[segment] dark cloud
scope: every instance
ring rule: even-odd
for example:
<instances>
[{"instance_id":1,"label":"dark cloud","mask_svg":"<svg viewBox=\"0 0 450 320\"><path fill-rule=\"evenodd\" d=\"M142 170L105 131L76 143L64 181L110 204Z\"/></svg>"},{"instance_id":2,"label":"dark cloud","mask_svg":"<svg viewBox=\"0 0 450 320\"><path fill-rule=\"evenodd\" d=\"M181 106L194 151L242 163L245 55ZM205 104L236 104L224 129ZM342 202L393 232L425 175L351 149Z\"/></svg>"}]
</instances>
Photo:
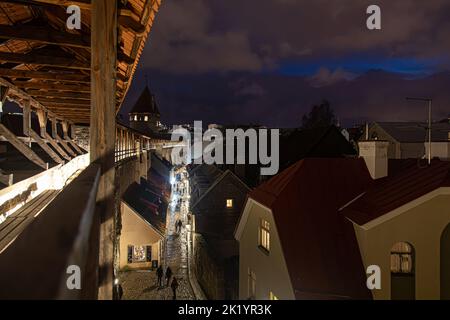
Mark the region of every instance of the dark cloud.
<instances>
[{"instance_id":1,"label":"dark cloud","mask_svg":"<svg viewBox=\"0 0 450 320\"><path fill-rule=\"evenodd\" d=\"M158 16L151 40L146 51L145 65L147 66L177 73L192 72L260 70L266 68L275 68L285 59L298 60L359 53L374 53L387 57L414 57L422 59L441 59L444 66L448 66L450 23L450 1L446 0L381 0L376 2L382 8L382 31L369 31L366 27L366 9L374 1L362 0L339 1L334 0L173 0L164 2Z\"/></svg>"},{"instance_id":2,"label":"dark cloud","mask_svg":"<svg viewBox=\"0 0 450 320\"><path fill-rule=\"evenodd\" d=\"M144 73L149 74L151 85L157 95L164 120L169 123L188 122L202 119L207 123L259 123L272 126L298 126L302 115L315 103L327 98L345 125L364 120L424 120L426 116L423 105L406 103L406 95L432 96L436 102L435 119L446 117L450 110L450 96L447 92L450 82L450 0L379 0L375 2L382 8L382 31L369 31L366 27L366 9L374 1L364 0L172 0L163 2L137 72L135 82L126 100L126 109L134 102L143 86Z\"/></svg>"}]
</instances>

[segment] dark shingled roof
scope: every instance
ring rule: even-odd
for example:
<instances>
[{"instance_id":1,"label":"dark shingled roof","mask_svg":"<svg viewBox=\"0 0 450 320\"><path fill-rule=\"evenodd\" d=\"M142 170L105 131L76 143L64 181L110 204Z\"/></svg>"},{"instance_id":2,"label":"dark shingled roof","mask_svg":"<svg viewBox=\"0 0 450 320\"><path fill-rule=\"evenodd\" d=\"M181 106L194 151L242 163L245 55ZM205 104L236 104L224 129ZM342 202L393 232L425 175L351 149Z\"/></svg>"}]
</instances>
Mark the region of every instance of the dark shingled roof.
<instances>
[{"instance_id":1,"label":"dark shingled roof","mask_svg":"<svg viewBox=\"0 0 450 320\"><path fill-rule=\"evenodd\" d=\"M427 140L427 129L428 124L424 122L376 122L375 124L380 127L396 140L400 142L408 143L419 142L423 142ZM432 123L432 141L436 142L443 141L448 141L450 129L450 123Z\"/></svg>"},{"instance_id":2,"label":"dark shingled roof","mask_svg":"<svg viewBox=\"0 0 450 320\"><path fill-rule=\"evenodd\" d=\"M292 129L284 131L280 141L280 163L281 169L284 169L304 158L334 158L346 156L356 155L356 151L351 143L347 140L336 126L330 126L304 130L300 129Z\"/></svg>"},{"instance_id":3,"label":"dark shingled roof","mask_svg":"<svg viewBox=\"0 0 450 320\"><path fill-rule=\"evenodd\" d=\"M366 276L352 223L341 214L338 210L365 190L373 182L363 159L351 158L308 158L298 162L251 192L249 197L272 209L273 215L291 280L297 299L371 299L371 295L366 286Z\"/></svg>"},{"instance_id":4,"label":"dark shingled roof","mask_svg":"<svg viewBox=\"0 0 450 320\"><path fill-rule=\"evenodd\" d=\"M158 195L154 192L148 191L149 185L147 184L132 183L123 196L123 201L129 205L139 216L150 224L163 236L166 228L165 213L167 209L167 204L163 199L163 195Z\"/></svg>"},{"instance_id":5,"label":"dark shingled roof","mask_svg":"<svg viewBox=\"0 0 450 320\"><path fill-rule=\"evenodd\" d=\"M144 90L134 106L133 107L130 112L130 114L135 113L139 113L160 114L156 101L155 97L151 92L147 85Z\"/></svg>"},{"instance_id":6,"label":"dark shingled roof","mask_svg":"<svg viewBox=\"0 0 450 320\"><path fill-rule=\"evenodd\" d=\"M389 176L375 181L371 187L367 189L363 195L342 210L342 213L357 224L362 225L406 204L440 187L446 187L450 186L450 162L437 160L433 160L430 166L412 159L389 161Z\"/></svg>"}]
</instances>

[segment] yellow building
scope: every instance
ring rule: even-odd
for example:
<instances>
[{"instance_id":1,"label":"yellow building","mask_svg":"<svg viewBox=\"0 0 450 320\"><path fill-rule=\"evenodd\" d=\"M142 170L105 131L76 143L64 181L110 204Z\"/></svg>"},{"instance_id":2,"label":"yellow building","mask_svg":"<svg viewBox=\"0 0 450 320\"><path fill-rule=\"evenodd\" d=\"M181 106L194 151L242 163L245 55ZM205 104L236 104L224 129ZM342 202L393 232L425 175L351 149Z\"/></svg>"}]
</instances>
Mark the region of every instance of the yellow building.
<instances>
[{"instance_id":1,"label":"yellow building","mask_svg":"<svg viewBox=\"0 0 450 320\"><path fill-rule=\"evenodd\" d=\"M435 160L429 165L414 159L388 160L388 143L381 141L365 141L360 143L361 158L333 159L305 159L284 171L250 193L235 234L240 246L239 299L443 299L450 299L450 162ZM366 273L371 265L379 268L380 287L368 289L367 281L373 273Z\"/></svg>"},{"instance_id":2,"label":"yellow building","mask_svg":"<svg viewBox=\"0 0 450 320\"><path fill-rule=\"evenodd\" d=\"M140 184L134 183L128 188L123 197L121 205L122 228L120 238L120 268L139 269L157 267L160 263L164 247L165 221L167 204L163 201L162 196L158 197L155 193L148 189L152 187L142 179Z\"/></svg>"}]
</instances>

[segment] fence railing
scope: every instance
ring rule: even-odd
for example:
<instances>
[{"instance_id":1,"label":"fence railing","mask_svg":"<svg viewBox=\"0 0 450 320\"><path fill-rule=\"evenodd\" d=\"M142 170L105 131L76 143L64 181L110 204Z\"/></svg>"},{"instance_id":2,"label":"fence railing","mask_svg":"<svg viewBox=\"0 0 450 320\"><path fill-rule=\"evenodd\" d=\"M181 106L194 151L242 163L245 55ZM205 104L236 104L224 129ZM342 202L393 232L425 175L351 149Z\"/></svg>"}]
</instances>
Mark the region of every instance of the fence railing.
<instances>
[{"instance_id":1,"label":"fence railing","mask_svg":"<svg viewBox=\"0 0 450 320\"><path fill-rule=\"evenodd\" d=\"M95 299L98 287L97 283L98 257L98 231L100 221L95 213L97 192L100 178L100 166L96 164L91 164L60 192L56 197L32 223L0 255L0 299ZM70 285L76 285L77 276L81 282L81 290L76 290ZM65 211L70 208L70 212Z\"/></svg>"}]
</instances>

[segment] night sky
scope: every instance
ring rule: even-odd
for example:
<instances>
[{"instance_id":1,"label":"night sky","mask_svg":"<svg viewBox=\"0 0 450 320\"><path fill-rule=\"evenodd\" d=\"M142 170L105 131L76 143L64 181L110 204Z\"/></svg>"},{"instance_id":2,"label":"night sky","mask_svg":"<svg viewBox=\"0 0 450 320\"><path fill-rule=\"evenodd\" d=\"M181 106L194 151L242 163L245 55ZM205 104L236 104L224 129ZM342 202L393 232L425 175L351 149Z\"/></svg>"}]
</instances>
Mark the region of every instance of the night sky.
<instances>
[{"instance_id":1,"label":"night sky","mask_svg":"<svg viewBox=\"0 0 450 320\"><path fill-rule=\"evenodd\" d=\"M134 103L145 84L145 74L159 102L163 122L168 124L201 120L207 123L236 124L257 123L270 126L293 127L300 125L302 115L323 99L329 100L342 124L348 126L369 120L392 121L425 120L427 113L424 104L405 101L405 96L429 96L434 98L434 120L446 118L450 113L450 0L389 0L381 1L347 0L165 0L162 4L124 107L125 111ZM382 31L369 31L366 27L366 7L376 3L382 8Z\"/></svg>"}]
</instances>

